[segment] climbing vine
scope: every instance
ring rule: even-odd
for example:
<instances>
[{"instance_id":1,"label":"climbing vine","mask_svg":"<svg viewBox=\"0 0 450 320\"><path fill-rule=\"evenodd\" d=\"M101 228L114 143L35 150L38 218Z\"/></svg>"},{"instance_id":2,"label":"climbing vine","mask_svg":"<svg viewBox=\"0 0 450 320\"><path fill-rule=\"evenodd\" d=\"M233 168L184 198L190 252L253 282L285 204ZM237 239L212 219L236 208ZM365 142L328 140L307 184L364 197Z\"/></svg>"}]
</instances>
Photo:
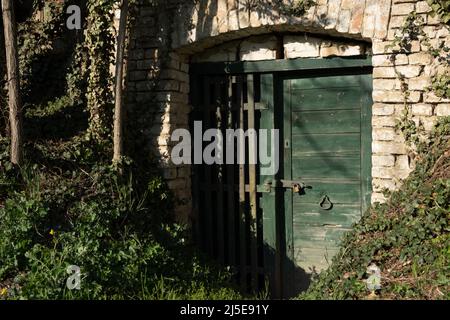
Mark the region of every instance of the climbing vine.
<instances>
[{"instance_id":1,"label":"climbing vine","mask_svg":"<svg viewBox=\"0 0 450 320\"><path fill-rule=\"evenodd\" d=\"M446 24L450 24L450 0L427 0L427 2L433 11L433 15L437 15L439 16L441 21Z\"/></svg>"},{"instance_id":2,"label":"climbing vine","mask_svg":"<svg viewBox=\"0 0 450 320\"><path fill-rule=\"evenodd\" d=\"M409 146L416 145L419 141L420 133L422 133L421 127L416 125L416 124L412 119L409 103L410 93L408 83L404 75L400 72L399 72L395 66L395 61L398 54L407 54L411 53L412 46L412 42L420 39L424 37L425 33L423 29L423 18L415 12L412 12L405 20L399 31L398 35L394 39L390 45L388 45L386 49L392 49L392 53L390 59L394 66L396 75L400 82L400 86L403 96L403 105L404 107L399 120L397 122L396 129L403 133L406 142Z\"/></svg>"},{"instance_id":3,"label":"climbing vine","mask_svg":"<svg viewBox=\"0 0 450 320\"><path fill-rule=\"evenodd\" d=\"M280 13L286 15L301 16L305 14L311 7L315 5L315 0L302 0L292 1L288 4L287 4L282 0L274 0L274 5L279 8Z\"/></svg>"},{"instance_id":4,"label":"climbing vine","mask_svg":"<svg viewBox=\"0 0 450 320\"><path fill-rule=\"evenodd\" d=\"M31 101L36 102L32 91L42 99L44 93L37 87L45 81L48 87L49 81L56 82L45 91L47 95L55 94L54 90L59 87L57 83L61 75L51 71L53 67L44 57L55 56L54 48L58 39L61 39L64 31L64 22L63 7L59 4L50 2L47 6L47 16L44 21L40 21L33 19L28 19L18 25L19 66L21 77L21 82L22 96L25 102Z\"/></svg>"},{"instance_id":5,"label":"climbing vine","mask_svg":"<svg viewBox=\"0 0 450 320\"><path fill-rule=\"evenodd\" d=\"M435 71L431 78L431 85L426 89L432 92L438 97L446 99L450 98L450 48L446 45L445 40L431 40L424 29L425 23L423 17L415 12L411 12L406 18L397 35L387 49L392 49L392 54L390 58L395 68L395 60L398 54L410 54L412 50L412 45L413 41L418 41L422 48L426 48L426 52L434 59L432 65ZM418 125L412 120L409 103L410 93L407 81L403 75L395 69L398 78L401 84L400 88L403 94L404 106L404 110L397 124L397 129L403 133L407 144L417 146L424 131L420 121ZM431 15L438 15L442 20L442 28L448 28L446 24L448 12L439 10L450 2L450 1L434 1L430 0L428 2L433 10Z\"/></svg>"},{"instance_id":6,"label":"climbing vine","mask_svg":"<svg viewBox=\"0 0 450 320\"><path fill-rule=\"evenodd\" d=\"M87 107L90 114L89 128L87 138L102 143L108 140L111 133L112 115L112 94L111 90L113 81L110 71L110 67L113 62L114 46L114 39L111 27L113 19L113 12L114 0L89 0L87 3L87 29L85 42L88 58L89 56L88 70L87 103Z\"/></svg>"},{"instance_id":7,"label":"climbing vine","mask_svg":"<svg viewBox=\"0 0 450 320\"><path fill-rule=\"evenodd\" d=\"M431 90L439 97L448 99L450 96L450 49L443 41L434 48L429 42L425 44L429 47L429 51L435 59L444 66L444 70L434 76L432 80ZM442 27L449 29L450 27L450 0L426 0L432 10L431 16L438 16L443 25Z\"/></svg>"}]
</instances>

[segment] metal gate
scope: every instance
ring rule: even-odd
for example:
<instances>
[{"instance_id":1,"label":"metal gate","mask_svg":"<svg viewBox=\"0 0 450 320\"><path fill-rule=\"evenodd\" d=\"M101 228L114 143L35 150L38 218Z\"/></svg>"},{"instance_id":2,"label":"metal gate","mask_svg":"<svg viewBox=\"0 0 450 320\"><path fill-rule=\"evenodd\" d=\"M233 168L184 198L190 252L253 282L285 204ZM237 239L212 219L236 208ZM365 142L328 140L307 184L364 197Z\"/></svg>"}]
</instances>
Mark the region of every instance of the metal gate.
<instances>
[{"instance_id":1,"label":"metal gate","mask_svg":"<svg viewBox=\"0 0 450 320\"><path fill-rule=\"evenodd\" d=\"M194 226L195 238L202 249L220 263L233 269L237 281L244 292L257 292L269 285L269 290L274 298L282 297L292 275L287 272L286 266L293 263L287 239L292 236L291 228L287 227L290 222L287 211L286 195L300 192L304 186L301 181L283 180L292 176L284 172L290 154L289 147L284 144L287 130L284 100L285 92L284 79L288 76L302 76L311 72L325 74L331 70L350 70L357 73L370 66L370 59L364 58L350 58L282 60L259 62L215 63L191 65L191 102L193 109L191 116L191 132L195 132L194 123L201 120L203 132L209 128L219 129L224 138L226 129L278 129L280 133L280 170L277 174L270 176L261 175L261 166L249 164L248 141L246 139L246 164L197 164L193 164ZM202 149L193 149L193 158L197 157L211 142L203 142ZM227 159L226 148L223 148L222 159ZM234 158L238 154L234 148Z\"/></svg>"},{"instance_id":2,"label":"metal gate","mask_svg":"<svg viewBox=\"0 0 450 320\"><path fill-rule=\"evenodd\" d=\"M260 168L246 160L245 164L215 164L211 165L199 164L194 165L193 183L194 193L194 207L197 239L202 248L221 263L233 268L243 291L258 291L269 281L273 280L275 245L275 223L273 217L263 216L262 211L274 212L274 201L271 191L262 193L261 181ZM226 138L225 129L250 129L273 128L272 75L268 74L263 75L250 73L237 75L202 75L197 74L192 77L192 103L194 107L191 122L202 121L203 130L218 128ZM248 159L248 140L246 140L246 159ZM226 148L224 148L223 160L227 157ZM234 148L235 163L238 152Z\"/></svg>"}]
</instances>

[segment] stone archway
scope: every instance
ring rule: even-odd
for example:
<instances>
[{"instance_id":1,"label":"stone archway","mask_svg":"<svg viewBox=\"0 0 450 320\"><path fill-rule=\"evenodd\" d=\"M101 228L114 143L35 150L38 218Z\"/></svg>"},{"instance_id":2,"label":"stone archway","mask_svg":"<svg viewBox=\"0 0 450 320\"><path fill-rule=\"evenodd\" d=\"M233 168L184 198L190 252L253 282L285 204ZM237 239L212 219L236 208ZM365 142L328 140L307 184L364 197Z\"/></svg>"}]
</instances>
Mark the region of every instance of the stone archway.
<instances>
[{"instance_id":1,"label":"stone archway","mask_svg":"<svg viewBox=\"0 0 450 320\"><path fill-rule=\"evenodd\" d=\"M373 202L385 200L382 192L384 188L395 189L409 173L412 165L402 135L395 130L395 121L403 109L403 99L396 71L402 73L410 85L411 93L409 100L415 121L421 121L428 130L437 116L448 114L450 109L448 102L437 98L424 90L432 74L429 64L430 57L416 40L411 43L411 52L407 54L398 54L391 60L392 49L387 48L406 16L414 10L427 18L427 30L432 38L448 40L450 35L433 31L438 20L426 16L430 9L424 1L376 0L320 0L302 17L282 17L268 4L247 11L243 0L201 0L194 3L182 1L174 4L170 11L156 12L153 7L141 6L132 38L128 76L129 105L148 104L153 108L154 120L147 133L170 187L181 201L177 208L177 215L184 221L189 221L191 197L189 189L191 172L188 166L173 166L170 161L170 134L178 127L188 128L189 102L189 62L197 60L219 59L223 60L280 58L280 52L285 53L284 58L307 56L351 55L367 51L372 46L374 100L372 120L373 130L372 172L374 192L372 198ZM246 50L237 53L235 49L238 44ZM311 41L305 41L305 32ZM280 47L280 34L284 38ZM351 49L341 47L343 43Z\"/></svg>"}]
</instances>

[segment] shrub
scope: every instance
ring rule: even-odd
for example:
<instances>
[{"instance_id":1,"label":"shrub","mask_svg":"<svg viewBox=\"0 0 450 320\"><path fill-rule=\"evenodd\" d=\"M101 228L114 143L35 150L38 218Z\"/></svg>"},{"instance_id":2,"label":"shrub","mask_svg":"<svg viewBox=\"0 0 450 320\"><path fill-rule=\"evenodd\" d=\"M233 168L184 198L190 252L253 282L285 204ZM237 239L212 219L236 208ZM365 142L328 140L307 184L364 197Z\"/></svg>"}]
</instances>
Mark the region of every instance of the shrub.
<instances>
[{"instance_id":1,"label":"shrub","mask_svg":"<svg viewBox=\"0 0 450 320\"><path fill-rule=\"evenodd\" d=\"M315 279L307 292L298 298L302 299L365 299L368 293L365 283L367 267L374 262L382 271L382 288L380 292L381 298L392 299L449 299L450 287L450 157L450 118L443 118L437 125L430 138L418 145L417 168L404 183L400 190L392 193L387 203L373 206L344 238L340 252L336 255L329 269L323 272Z\"/></svg>"}]
</instances>

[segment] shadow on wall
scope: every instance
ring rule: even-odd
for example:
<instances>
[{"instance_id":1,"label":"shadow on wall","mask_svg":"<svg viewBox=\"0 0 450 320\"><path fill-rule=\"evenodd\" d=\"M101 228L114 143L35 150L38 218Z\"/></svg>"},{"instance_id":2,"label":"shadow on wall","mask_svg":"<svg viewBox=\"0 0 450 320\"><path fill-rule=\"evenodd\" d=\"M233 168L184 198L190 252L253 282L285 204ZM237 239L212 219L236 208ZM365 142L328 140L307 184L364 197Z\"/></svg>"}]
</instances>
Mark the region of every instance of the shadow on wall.
<instances>
[{"instance_id":1,"label":"shadow on wall","mask_svg":"<svg viewBox=\"0 0 450 320\"><path fill-rule=\"evenodd\" d=\"M234 0L230 1L220 0L195 0L185 2L177 7L172 36L172 48L184 54L193 54L222 43L254 35L283 32L307 32L339 37L348 37L349 39L362 40L361 34L342 34L335 30L336 21L337 17L328 17L327 13L312 7L304 15L296 17L292 16L287 17L280 14L278 7L272 1L256 0Z\"/></svg>"}]
</instances>

